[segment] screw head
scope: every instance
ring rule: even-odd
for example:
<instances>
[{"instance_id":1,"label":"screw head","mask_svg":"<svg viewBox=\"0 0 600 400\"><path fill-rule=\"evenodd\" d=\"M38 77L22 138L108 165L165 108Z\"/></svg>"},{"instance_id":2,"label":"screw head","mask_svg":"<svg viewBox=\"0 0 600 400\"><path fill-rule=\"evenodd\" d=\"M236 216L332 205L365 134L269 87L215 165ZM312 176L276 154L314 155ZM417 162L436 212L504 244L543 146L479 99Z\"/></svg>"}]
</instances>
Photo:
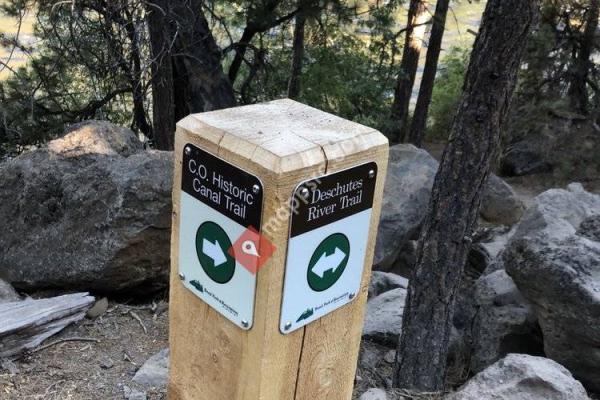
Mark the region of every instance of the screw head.
<instances>
[{"instance_id":1,"label":"screw head","mask_svg":"<svg viewBox=\"0 0 600 400\"><path fill-rule=\"evenodd\" d=\"M284 328L286 331L290 329L292 325L292 323L291 322L287 322L284 327Z\"/></svg>"},{"instance_id":2,"label":"screw head","mask_svg":"<svg viewBox=\"0 0 600 400\"><path fill-rule=\"evenodd\" d=\"M241 324L244 328L248 328L249 324L247 320L243 320L242 319Z\"/></svg>"},{"instance_id":3,"label":"screw head","mask_svg":"<svg viewBox=\"0 0 600 400\"><path fill-rule=\"evenodd\" d=\"M254 184L252 188L254 194L258 194L260 190L260 186L258 184Z\"/></svg>"},{"instance_id":4,"label":"screw head","mask_svg":"<svg viewBox=\"0 0 600 400\"><path fill-rule=\"evenodd\" d=\"M309 190L305 187L301 189L300 192L301 195L306 198L309 194Z\"/></svg>"},{"instance_id":5,"label":"screw head","mask_svg":"<svg viewBox=\"0 0 600 400\"><path fill-rule=\"evenodd\" d=\"M185 275L183 273L179 273L178 275L180 280L185 280Z\"/></svg>"},{"instance_id":6,"label":"screw head","mask_svg":"<svg viewBox=\"0 0 600 400\"><path fill-rule=\"evenodd\" d=\"M369 170L368 174L369 178L371 178L375 177L375 171L373 170Z\"/></svg>"},{"instance_id":7,"label":"screw head","mask_svg":"<svg viewBox=\"0 0 600 400\"><path fill-rule=\"evenodd\" d=\"M184 150L185 154L189 156L191 153L191 148L188 146L186 146Z\"/></svg>"}]
</instances>

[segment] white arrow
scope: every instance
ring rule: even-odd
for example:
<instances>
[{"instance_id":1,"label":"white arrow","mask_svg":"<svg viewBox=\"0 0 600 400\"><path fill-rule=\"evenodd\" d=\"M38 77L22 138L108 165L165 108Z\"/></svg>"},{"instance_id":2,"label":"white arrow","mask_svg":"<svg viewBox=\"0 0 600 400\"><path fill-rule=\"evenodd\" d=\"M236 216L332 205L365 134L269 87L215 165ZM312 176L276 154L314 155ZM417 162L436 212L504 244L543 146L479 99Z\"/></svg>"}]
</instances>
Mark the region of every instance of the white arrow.
<instances>
[{"instance_id":1,"label":"white arrow","mask_svg":"<svg viewBox=\"0 0 600 400\"><path fill-rule=\"evenodd\" d=\"M215 268L227 262L227 258L219 244L219 243L216 239L214 243L204 238L203 239L202 248L202 252L213 260Z\"/></svg>"},{"instance_id":2,"label":"white arrow","mask_svg":"<svg viewBox=\"0 0 600 400\"><path fill-rule=\"evenodd\" d=\"M319 259L312 268L312 272L322 279L326 271L331 270L335 272L342 262L346 256L346 255L343 251L336 247L333 254L327 256L324 252Z\"/></svg>"}]
</instances>

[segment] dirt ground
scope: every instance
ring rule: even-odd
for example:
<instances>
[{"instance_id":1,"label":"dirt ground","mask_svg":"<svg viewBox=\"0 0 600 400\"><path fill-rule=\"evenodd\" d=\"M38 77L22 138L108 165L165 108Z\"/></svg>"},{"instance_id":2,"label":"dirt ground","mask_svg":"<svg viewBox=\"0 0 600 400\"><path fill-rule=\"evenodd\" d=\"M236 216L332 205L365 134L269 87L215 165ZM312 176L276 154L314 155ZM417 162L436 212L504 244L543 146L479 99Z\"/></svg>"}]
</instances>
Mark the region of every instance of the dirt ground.
<instances>
[{"instance_id":1,"label":"dirt ground","mask_svg":"<svg viewBox=\"0 0 600 400\"><path fill-rule=\"evenodd\" d=\"M168 346L168 309L164 296L162 295L146 304L134 305L110 301L106 312L94 320L86 319L65 329L59 334L48 339L34 352L25 355L14 362L12 373L5 368L0 368L0 399L7 400L18 399L63 400L74 399L78 400L99 399L124 399L123 385L135 387L131 382L132 377L142 364L151 356ZM155 400L166 398L164 391L148 391L148 399ZM60 342L69 338L87 339L85 341Z\"/></svg>"}]
</instances>

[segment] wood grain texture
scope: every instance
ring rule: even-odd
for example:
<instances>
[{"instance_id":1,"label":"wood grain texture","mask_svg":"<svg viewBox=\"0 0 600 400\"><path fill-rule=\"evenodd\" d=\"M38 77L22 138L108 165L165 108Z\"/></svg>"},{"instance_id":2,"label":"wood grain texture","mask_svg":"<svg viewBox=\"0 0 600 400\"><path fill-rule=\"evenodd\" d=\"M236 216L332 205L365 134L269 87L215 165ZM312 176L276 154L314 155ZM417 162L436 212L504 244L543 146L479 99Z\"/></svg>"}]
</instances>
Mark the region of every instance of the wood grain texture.
<instances>
[{"instance_id":1,"label":"wood grain texture","mask_svg":"<svg viewBox=\"0 0 600 400\"><path fill-rule=\"evenodd\" d=\"M0 358L11 357L23 351L37 347L41 342L62 330L68 325L84 318L86 312L94 302L94 298L86 293L76 293L51 298L36 300L31 299L20 301L0 304Z\"/></svg>"},{"instance_id":2,"label":"wood grain texture","mask_svg":"<svg viewBox=\"0 0 600 400\"><path fill-rule=\"evenodd\" d=\"M377 131L286 99L262 104L222 110L189 116L178 123L175 146L175 174L173 196L173 226L171 246L170 336L171 358L169 400L282 400L319 399L348 400L351 396L359 347L366 294L387 161L388 141ZM185 143L192 143L259 177L263 183L264 195L262 232L278 249L258 273L253 329L243 331L225 319L182 286L178 276L178 234L182 152ZM279 323L289 226L290 201L294 188L301 181L373 160L378 163L379 171L370 234L361 294L354 302L316 322L287 335L279 333Z\"/></svg>"}]
</instances>

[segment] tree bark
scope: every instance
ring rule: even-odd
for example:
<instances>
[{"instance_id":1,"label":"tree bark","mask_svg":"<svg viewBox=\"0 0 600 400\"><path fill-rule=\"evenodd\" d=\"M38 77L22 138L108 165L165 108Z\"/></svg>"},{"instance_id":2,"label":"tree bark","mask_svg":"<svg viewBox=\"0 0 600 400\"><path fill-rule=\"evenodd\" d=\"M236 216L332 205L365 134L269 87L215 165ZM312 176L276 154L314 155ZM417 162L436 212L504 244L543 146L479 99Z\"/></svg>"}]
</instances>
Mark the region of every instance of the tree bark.
<instances>
[{"instance_id":1,"label":"tree bark","mask_svg":"<svg viewBox=\"0 0 600 400\"><path fill-rule=\"evenodd\" d=\"M222 53L214 38L203 13L201 0L156 0L148 4L148 22L153 63L152 68L153 118L155 147L166 150L173 149L175 122L191 113L214 110L234 106L236 103L232 87L221 66Z\"/></svg>"},{"instance_id":2,"label":"tree bark","mask_svg":"<svg viewBox=\"0 0 600 400\"><path fill-rule=\"evenodd\" d=\"M174 145L175 117L175 108L171 46L172 36L169 18L167 14L168 8L168 0L155 0L151 3L147 3L148 17L148 24L150 39L152 62L151 66L152 70L153 119L153 137L155 148L162 150L172 150Z\"/></svg>"},{"instance_id":3,"label":"tree bark","mask_svg":"<svg viewBox=\"0 0 600 400\"><path fill-rule=\"evenodd\" d=\"M428 16L426 12L427 6L427 1L423 0L411 0L408 13L408 22L405 34L405 42L400 69L397 80L391 112L390 125L388 134L398 142L404 141L407 125L410 101L419 61L422 44L425 32L425 26Z\"/></svg>"},{"instance_id":4,"label":"tree bark","mask_svg":"<svg viewBox=\"0 0 600 400\"><path fill-rule=\"evenodd\" d=\"M421 148L421 146L425 131L428 112L432 96L433 88L439 60L449 4L449 0L438 0L435 12L427 51L426 60L417 101L409 134L409 142Z\"/></svg>"},{"instance_id":5,"label":"tree bark","mask_svg":"<svg viewBox=\"0 0 600 400\"><path fill-rule=\"evenodd\" d=\"M300 82L304 53L304 45L305 31L306 15L302 12L296 14L293 43L293 51L290 78L288 84L288 97L291 99L297 99L300 93Z\"/></svg>"},{"instance_id":6,"label":"tree bark","mask_svg":"<svg viewBox=\"0 0 600 400\"><path fill-rule=\"evenodd\" d=\"M236 104L232 86L224 72L221 65L222 53L215 40L202 10L202 0L171 0L170 5L172 14L177 27L174 44L175 48L174 58L178 58L174 64L177 76L186 81L189 91L186 114L203 111L208 111L231 107Z\"/></svg>"},{"instance_id":7,"label":"tree bark","mask_svg":"<svg viewBox=\"0 0 600 400\"><path fill-rule=\"evenodd\" d=\"M576 42L579 48L575 57L571 74L571 82L569 88L569 95L571 108L575 111L587 116L589 106L587 85L590 69L593 65L591 58L594 49L596 32L598 28L598 23L600 7L600 0L590 0L589 7L587 11L586 21L584 31L580 39Z\"/></svg>"},{"instance_id":8,"label":"tree bark","mask_svg":"<svg viewBox=\"0 0 600 400\"><path fill-rule=\"evenodd\" d=\"M501 124L505 118L510 99L514 90L521 58L525 48L526 40L538 13L538 0L489 0L486 6L480 31L474 46L463 92L452 128L449 142L445 150L435 179L426 220L420 237L415 270L410 282L403 321L403 330L399 344L394 374L394 386L421 391L438 391L444 389L449 337L455 301L479 208L482 188L488 176L492 159L498 147Z\"/></svg>"}]
</instances>

